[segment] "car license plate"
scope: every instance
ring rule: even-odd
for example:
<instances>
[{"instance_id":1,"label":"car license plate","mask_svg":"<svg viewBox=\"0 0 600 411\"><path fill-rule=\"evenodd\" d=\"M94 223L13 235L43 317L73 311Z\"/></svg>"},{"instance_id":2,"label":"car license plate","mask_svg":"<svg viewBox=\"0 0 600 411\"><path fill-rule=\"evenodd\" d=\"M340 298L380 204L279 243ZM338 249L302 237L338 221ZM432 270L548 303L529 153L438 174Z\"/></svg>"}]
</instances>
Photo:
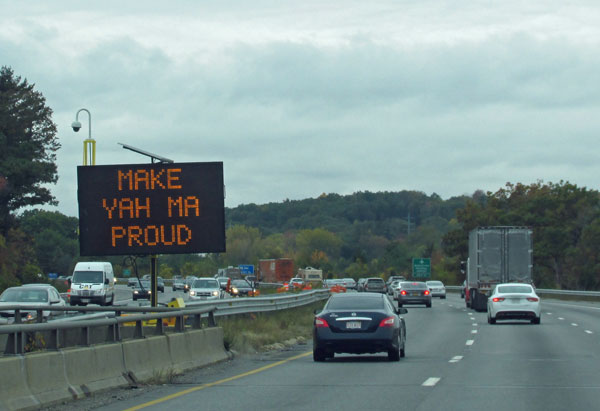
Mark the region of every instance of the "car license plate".
<instances>
[{"instance_id":1,"label":"car license plate","mask_svg":"<svg viewBox=\"0 0 600 411\"><path fill-rule=\"evenodd\" d=\"M414 292L410 295L415 296L420 296L420 293L416 292Z\"/></svg>"},{"instance_id":2,"label":"car license plate","mask_svg":"<svg viewBox=\"0 0 600 411\"><path fill-rule=\"evenodd\" d=\"M357 321L350 321L346 323L346 329L360 329L361 327L361 322Z\"/></svg>"}]
</instances>

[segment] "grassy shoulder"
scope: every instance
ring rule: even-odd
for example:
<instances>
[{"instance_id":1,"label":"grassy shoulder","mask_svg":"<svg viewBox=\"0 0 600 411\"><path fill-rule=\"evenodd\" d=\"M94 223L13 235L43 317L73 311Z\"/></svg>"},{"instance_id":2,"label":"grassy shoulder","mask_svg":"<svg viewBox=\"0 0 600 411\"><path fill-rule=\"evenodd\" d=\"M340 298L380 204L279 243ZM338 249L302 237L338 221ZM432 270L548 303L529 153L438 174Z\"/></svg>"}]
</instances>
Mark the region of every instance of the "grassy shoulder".
<instances>
[{"instance_id":1,"label":"grassy shoulder","mask_svg":"<svg viewBox=\"0 0 600 411\"><path fill-rule=\"evenodd\" d=\"M312 338L312 330L314 315L314 310L324 308L325 300L302 307L278 311L237 315L219 319L218 324L224 329L224 343L226 349L242 353L249 353L267 350L275 344L296 339L300 341Z\"/></svg>"}]
</instances>

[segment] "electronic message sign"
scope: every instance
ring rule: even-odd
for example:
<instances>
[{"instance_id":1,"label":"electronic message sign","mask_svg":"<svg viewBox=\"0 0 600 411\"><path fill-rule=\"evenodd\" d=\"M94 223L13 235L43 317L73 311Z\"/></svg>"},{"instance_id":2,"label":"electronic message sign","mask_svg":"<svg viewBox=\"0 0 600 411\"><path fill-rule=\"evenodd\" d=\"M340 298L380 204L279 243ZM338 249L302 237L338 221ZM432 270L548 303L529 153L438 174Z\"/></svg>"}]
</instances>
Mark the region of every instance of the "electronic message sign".
<instances>
[{"instance_id":1,"label":"electronic message sign","mask_svg":"<svg viewBox=\"0 0 600 411\"><path fill-rule=\"evenodd\" d=\"M163 254L225 252L224 195L223 162L204 163L181 163L135 164L78 167L78 190L80 241L80 255L85 256Z\"/></svg>"}]
</instances>

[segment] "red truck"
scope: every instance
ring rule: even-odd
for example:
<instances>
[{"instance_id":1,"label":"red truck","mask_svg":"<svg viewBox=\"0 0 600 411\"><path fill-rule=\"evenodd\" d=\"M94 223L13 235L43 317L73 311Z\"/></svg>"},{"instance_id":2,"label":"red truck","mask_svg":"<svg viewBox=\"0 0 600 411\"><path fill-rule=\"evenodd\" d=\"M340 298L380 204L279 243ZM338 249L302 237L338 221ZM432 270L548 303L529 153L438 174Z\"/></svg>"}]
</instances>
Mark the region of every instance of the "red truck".
<instances>
[{"instance_id":1,"label":"red truck","mask_svg":"<svg viewBox=\"0 0 600 411\"><path fill-rule=\"evenodd\" d=\"M287 282L294 277L294 264L292 258L281 258L277 259L263 259L259 260L258 273L258 277L259 281L267 283L280 283Z\"/></svg>"}]
</instances>

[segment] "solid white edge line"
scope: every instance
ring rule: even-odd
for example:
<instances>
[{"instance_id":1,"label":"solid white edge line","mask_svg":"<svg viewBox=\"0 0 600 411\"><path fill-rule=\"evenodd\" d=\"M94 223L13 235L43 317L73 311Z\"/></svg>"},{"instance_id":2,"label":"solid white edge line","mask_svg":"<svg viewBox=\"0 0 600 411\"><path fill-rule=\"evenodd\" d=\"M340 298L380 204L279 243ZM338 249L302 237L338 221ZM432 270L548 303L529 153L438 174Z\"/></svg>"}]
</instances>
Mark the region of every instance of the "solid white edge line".
<instances>
[{"instance_id":1,"label":"solid white edge line","mask_svg":"<svg viewBox=\"0 0 600 411\"><path fill-rule=\"evenodd\" d=\"M469 346L473 345L474 341L475 340L467 340L466 343L467 346Z\"/></svg>"},{"instance_id":2,"label":"solid white edge line","mask_svg":"<svg viewBox=\"0 0 600 411\"><path fill-rule=\"evenodd\" d=\"M430 377L424 382L423 382L422 386L432 387L436 385L440 380L442 378L434 377Z\"/></svg>"}]
</instances>

